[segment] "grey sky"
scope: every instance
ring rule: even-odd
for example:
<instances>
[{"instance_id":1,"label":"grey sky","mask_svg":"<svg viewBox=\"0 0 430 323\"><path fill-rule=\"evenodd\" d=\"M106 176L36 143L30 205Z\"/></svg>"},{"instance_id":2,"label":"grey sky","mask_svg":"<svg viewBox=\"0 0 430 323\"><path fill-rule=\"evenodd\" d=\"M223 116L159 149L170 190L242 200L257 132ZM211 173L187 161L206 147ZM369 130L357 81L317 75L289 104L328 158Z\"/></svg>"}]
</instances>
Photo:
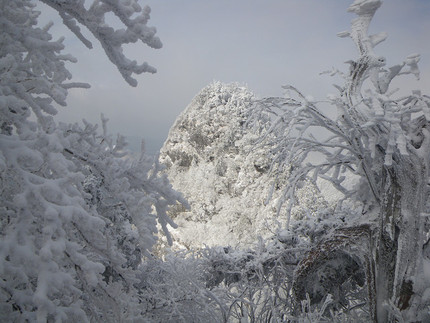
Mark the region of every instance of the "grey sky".
<instances>
[{"instance_id":1,"label":"grey sky","mask_svg":"<svg viewBox=\"0 0 430 323\"><path fill-rule=\"evenodd\" d=\"M59 21L53 31L54 35L64 34L66 38L66 51L78 58L78 63L70 66L74 79L90 83L93 87L88 90L74 90L70 92L67 108L60 108L59 119L70 122L80 121L83 117L92 122L99 122L100 112L110 119L109 126L111 132L145 139L148 152L153 153L160 148L173 122L202 88L214 80L225 82L236 82L245 85L258 96L282 95L281 85L292 84L308 95L318 98L324 98L326 93L335 92L331 84L336 81L327 76L319 76L320 72L335 67L347 70L346 60L357 58L352 40L335 37L337 32L348 30L353 15L345 11L352 1L333 0L146 0L139 3L149 5L152 9L150 25L156 27L164 48L157 50L138 45L131 46L125 51L140 62L147 61L158 69L158 74L147 74L137 77L139 84L137 88L130 88L94 41L94 49L88 50L69 32L64 30ZM411 89L417 88L430 94L430 0L386 0L376 14L371 27L371 32L387 31L389 38L374 50L379 54L387 57L388 65L399 63L409 54L421 53L421 81L417 82L410 76L405 77L403 85Z\"/></svg>"}]
</instances>

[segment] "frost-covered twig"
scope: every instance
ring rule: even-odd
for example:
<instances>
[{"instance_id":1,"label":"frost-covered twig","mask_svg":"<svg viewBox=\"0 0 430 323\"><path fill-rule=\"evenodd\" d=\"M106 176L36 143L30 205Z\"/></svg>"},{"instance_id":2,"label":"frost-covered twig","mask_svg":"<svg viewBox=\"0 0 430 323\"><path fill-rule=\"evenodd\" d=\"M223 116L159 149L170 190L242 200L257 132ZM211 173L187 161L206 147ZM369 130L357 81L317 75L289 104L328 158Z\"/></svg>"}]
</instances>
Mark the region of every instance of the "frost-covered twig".
<instances>
[{"instance_id":1,"label":"frost-covered twig","mask_svg":"<svg viewBox=\"0 0 430 323\"><path fill-rule=\"evenodd\" d=\"M155 73L156 69L145 62L139 65L135 60L131 60L123 54L123 45L130 43L135 43L139 41L155 49L161 48L162 44L159 38L155 35L157 30L153 27L148 27L147 23L150 17L150 9L147 5L142 9L136 0L129 1L119 0L82 1L78 0L69 1L53 0L39 0L58 11L64 23L88 48L92 48L92 44L82 33L78 23L87 28L95 38L99 41L108 57L114 65L116 65L123 78L132 86L137 86L137 81L131 76L134 74L140 74L146 72ZM106 22L106 14L114 14L123 24L125 28L115 29Z\"/></svg>"}]
</instances>

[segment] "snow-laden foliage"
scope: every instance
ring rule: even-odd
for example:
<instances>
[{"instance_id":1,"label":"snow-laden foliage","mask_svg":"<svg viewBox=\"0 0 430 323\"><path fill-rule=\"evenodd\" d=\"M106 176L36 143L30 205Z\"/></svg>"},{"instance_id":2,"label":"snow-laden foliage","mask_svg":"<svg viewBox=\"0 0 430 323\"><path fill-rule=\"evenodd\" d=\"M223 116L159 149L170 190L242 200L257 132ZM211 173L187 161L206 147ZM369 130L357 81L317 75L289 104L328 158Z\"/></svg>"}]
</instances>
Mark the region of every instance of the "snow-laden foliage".
<instances>
[{"instance_id":1,"label":"snow-laden foliage","mask_svg":"<svg viewBox=\"0 0 430 323\"><path fill-rule=\"evenodd\" d=\"M226 322L226 305L227 301L225 292L218 293L208 288L206 284L207 260L199 254L195 254L188 252L178 252L180 253L168 255L165 260L157 259L150 259L142 264L139 288L142 294L146 295L145 303L142 307L142 314L141 319L145 322Z\"/></svg>"},{"instance_id":2,"label":"snow-laden foliage","mask_svg":"<svg viewBox=\"0 0 430 323\"><path fill-rule=\"evenodd\" d=\"M314 277L309 283L315 282L315 292L321 292L321 304L316 304L307 293L303 301L296 301L294 291L296 268L303 260L310 248L309 242L290 231L282 231L268 240L261 239L248 249L238 249L227 247L208 247L193 251L182 251L166 256L165 260L153 259L146 261L142 267L141 292L150 290L143 315L145 322L261 322L366 322L370 320L369 312L365 310L366 290L363 286L365 275L354 259L348 258L353 275L345 270L333 271L342 268L342 262L324 263L320 271L314 271L320 277ZM336 290L337 285L329 283L340 279L345 290ZM346 307L338 300L347 300L355 306ZM321 284L323 278L328 279Z\"/></svg>"},{"instance_id":3,"label":"snow-laden foliage","mask_svg":"<svg viewBox=\"0 0 430 323\"><path fill-rule=\"evenodd\" d=\"M257 322L286 321L288 317L293 317L292 296L291 292L293 272L303 249L296 241L282 241L276 240L270 241L260 240L258 244L247 250L219 247L205 248L192 252L180 252L168 255L164 261L158 260L147 260L142 267L142 291L151 289L152 295L147 303L146 312L143 317L146 322Z\"/></svg>"},{"instance_id":4,"label":"snow-laden foliage","mask_svg":"<svg viewBox=\"0 0 430 323\"><path fill-rule=\"evenodd\" d=\"M87 84L65 83L71 79L71 74L65 67L65 62L69 61L74 62L74 58L70 55L60 54L63 48L62 39L53 42L48 30L52 26L48 25L43 28L37 27L37 18L39 14L34 8L35 4L29 1L1 1L1 34L0 43L1 99L1 128L3 134L12 134L12 132L25 136L35 131L38 126L48 132L53 132L52 115L56 114L56 110L51 103L54 101L64 107L68 89L72 87L87 87ZM33 114L37 122L28 118Z\"/></svg>"},{"instance_id":5,"label":"snow-laden foliage","mask_svg":"<svg viewBox=\"0 0 430 323\"><path fill-rule=\"evenodd\" d=\"M139 65L135 60L131 60L124 55L122 46L125 44L141 42L152 48L157 49L161 48L162 44L159 38L155 35L157 30L153 27L148 27L147 23L150 18L151 9L146 5L143 9L136 0L70 0L66 1L60 0L40 0L57 11L63 20L64 25L68 27L88 48L92 48L92 44L81 32L80 25L84 26L101 44L106 54L113 64L115 64L123 77L130 85L137 86L137 81L131 76L134 74L140 74L146 72L155 73L156 69L145 62ZM121 22L125 28L116 29L109 25L105 18L110 14L115 15Z\"/></svg>"},{"instance_id":6,"label":"snow-laden foliage","mask_svg":"<svg viewBox=\"0 0 430 323\"><path fill-rule=\"evenodd\" d=\"M340 94L328 96L328 102L315 102L308 99L292 86L285 86L286 98L268 98L260 101L253 116L258 120L267 120L270 125L269 132L275 133L277 140L271 142L268 146L275 157L275 163L282 165L294 165L285 189L285 202L292 203L298 186L306 179L317 183L318 179L327 181L343 195L343 201L350 199L362 205L362 222L370 222L375 231L368 252L374 259L375 277L369 277L369 304L372 319L380 321L393 321L399 312L407 320L424 320L425 311L420 311L428 305L428 300L421 299L421 295L429 285L423 278L422 248L427 236L423 232L424 225L423 214L428 213L426 202L428 197L429 143L428 123L430 116L430 98L416 91L410 94L400 94L389 86L395 77L407 74L419 75L417 64L420 57L417 53L410 55L400 64L387 68L385 57L375 55L374 47L386 38L386 33L368 35L368 25L382 2L378 0L357 0L347 9L358 16L352 22L351 32L338 33L342 37L351 37L359 51L358 59L349 61L350 69L346 74L335 69L332 73L344 77L344 85L335 85ZM327 103L338 110L335 117L325 114L320 106L327 107Z\"/></svg>"},{"instance_id":7,"label":"snow-laden foliage","mask_svg":"<svg viewBox=\"0 0 430 323\"><path fill-rule=\"evenodd\" d=\"M167 166L166 172L175 189L180 190L188 200L191 208L187 210L178 209L171 215L180 227L172 232L177 242L188 247L200 248L204 245L213 246L217 245L248 246L254 244L258 236L268 237L273 235L279 223L287 221L285 212L278 212L278 200L282 200L282 189L288 178L287 172L270 173L271 161L267 150L255 145L261 134L253 131L248 123L248 113L255 99L254 95L245 88L236 84L226 84L214 82L200 91L181 115L176 120L161 151L160 161ZM306 184L295 194L300 204L292 210L296 220L308 214L315 214L319 209L328 207L314 185ZM268 200L271 190L274 198Z\"/></svg>"},{"instance_id":8,"label":"snow-laden foliage","mask_svg":"<svg viewBox=\"0 0 430 323\"><path fill-rule=\"evenodd\" d=\"M157 239L155 227L157 220L171 243L171 238L166 226L177 227L167 214L169 206L179 203L186 208L188 204L181 194L173 190L166 176L160 174L162 167L151 157L145 156L143 149L138 159L130 155L126 149L126 144L123 137L119 135L115 141L108 135L106 125L108 120L102 116L103 133L99 134L96 127L84 121L84 129L76 124L72 125L60 124L60 128L68 140L69 145L65 149L65 154L76 163L80 170L86 177L83 184L85 191L90 195L87 199L89 204L101 214L113 222L108 226L113 230L121 230L121 226L117 222L126 220L130 223L123 228L125 232L111 233L126 240L128 230L135 230L137 240L128 242L129 246L135 248L137 244L147 257Z\"/></svg>"},{"instance_id":9,"label":"snow-laden foliage","mask_svg":"<svg viewBox=\"0 0 430 323\"><path fill-rule=\"evenodd\" d=\"M72 77L63 64L67 61L75 61L73 57L60 53L63 48L62 40L52 41L48 26L42 29L37 26L38 13L30 0L0 1L0 138L0 321L11 322L82 322L93 321L116 322L139 320L145 299L137 290L139 280L137 269L143 255L148 254L156 241L157 221L165 230L172 222L166 214L168 206L184 200L171 187L166 178L159 173L160 167L143 155L137 159L124 153L124 142L121 137L114 143L106 133L106 120L103 120L103 132L98 134L96 126L85 123L83 128L77 125L57 125L53 117L56 112L52 101L65 106L68 89L86 85L66 82ZM120 55L113 62L121 68L133 73L139 70L125 64L125 58L121 56L121 44L134 38L130 35L136 33L144 37L143 27L148 17L148 9L144 14L145 18L128 19L132 13L140 10L136 3L129 1L94 2L84 18L84 1L44 1L55 6L69 25L76 19L91 30L96 28L106 49L111 55ZM133 33L118 31L114 36L108 29L105 34L95 27L108 28L103 23L103 15L110 10L120 16Z\"/></svg>"}]
</instances>

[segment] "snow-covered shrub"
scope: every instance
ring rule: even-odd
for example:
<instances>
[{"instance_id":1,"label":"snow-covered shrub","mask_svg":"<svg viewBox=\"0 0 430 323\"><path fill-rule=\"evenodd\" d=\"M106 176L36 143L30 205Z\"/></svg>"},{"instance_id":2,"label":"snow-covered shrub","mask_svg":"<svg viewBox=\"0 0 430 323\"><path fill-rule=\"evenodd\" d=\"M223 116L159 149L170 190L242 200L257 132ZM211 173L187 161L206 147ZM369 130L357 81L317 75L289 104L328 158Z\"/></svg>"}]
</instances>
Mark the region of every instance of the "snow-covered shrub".
<instances>
[{"instance_id":1,"label":"snow-covered shrub","mask_svg":"<svg viewBox=\"0 0 430 323\"><path fill-rule=\"evenodd\" d=\"M166 256L164 260L153 258L144 262L140 268L141 273L139 286L141 294L145 296L145 302L142 308L142 319L147 322L227 322L227 296L224 291L218 292L207 287L207 280L206 276L208 260L197 253L180 251L180 252Z\"/></svg>"},{"instance_id":2,"label":"snow-covered shrub","mask_svg":"<svg viewBox=\"0 0 430 323\"><path fill-rule=\"evenodd\" d=\"M147 296L144 318L148 322L160 320L164 322L188 321L201 322L269 322L284 321L295 315L294 309L295 303L292 292L294 269L303 255L307 245L293 239L260 240L255 246L247 250L236 249L229 247L211 247L203 248L193 252L189 251L180 251L166 256L165 261L157 259L150 259L141 266L141 292L150 291Z\"/></svg>"}]
</instances>

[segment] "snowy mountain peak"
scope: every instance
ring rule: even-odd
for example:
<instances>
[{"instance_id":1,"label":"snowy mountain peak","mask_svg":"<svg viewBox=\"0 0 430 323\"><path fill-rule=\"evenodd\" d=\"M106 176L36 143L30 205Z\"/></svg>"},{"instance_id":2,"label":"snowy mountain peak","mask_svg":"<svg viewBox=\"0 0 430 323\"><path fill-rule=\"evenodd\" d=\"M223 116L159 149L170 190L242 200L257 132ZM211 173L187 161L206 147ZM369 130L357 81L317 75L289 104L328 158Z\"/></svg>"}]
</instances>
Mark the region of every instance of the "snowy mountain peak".
<instances>
[{"instance_id":1,"label":"snowy mountain peak","mask_svg":"<svg viewBox=\"0 0 430 323\"><path fill-rule=\"evenodd\" d=\"M175 239L180 245L188 247L212 246L216 245L247 246L255 242L258 236L271 236L278 228L278 224L286 223L283 213L277 217L277 199L281 195L282 179L269 172L270 160L267 152L255 144L259 136L253 132L247 124L249 109L254 102L254 95L247 89L237 84L226 84L214 82L203 89L179 117L171 129L160 154L160 161L167 166L166 171L174 188L184 194L191 206L190 211L179 208L173 211L172 218L180 227L172 232ZM317 192L306 187L302 190L303 194L299 199L312 201ZM275 180L277 184L272 199L267 202L267 198Z\"/></svg>"}]
</instances>

